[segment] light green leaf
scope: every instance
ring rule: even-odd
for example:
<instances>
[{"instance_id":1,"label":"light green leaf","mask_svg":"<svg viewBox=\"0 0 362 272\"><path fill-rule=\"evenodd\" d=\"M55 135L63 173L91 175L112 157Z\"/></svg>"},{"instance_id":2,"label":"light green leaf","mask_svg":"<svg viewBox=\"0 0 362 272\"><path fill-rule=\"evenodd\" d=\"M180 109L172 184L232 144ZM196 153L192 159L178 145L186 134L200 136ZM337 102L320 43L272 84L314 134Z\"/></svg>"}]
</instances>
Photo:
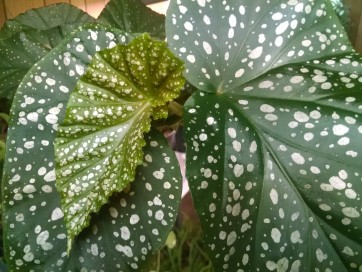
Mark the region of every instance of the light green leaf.
<instances>
[{"instance_id":1,"label":"light green leaf","mask_svg":"<svg viewBox=\"0 0 362 272\"><path fill-rule=\"evenodd\" d=\"M195 205L201 221L205 242L216 271L360 271L362 267L362 207L361 203L362 109L362 57L354 52L328 1L207 1L179 1L170 3L167 20L167 35L170 46L186 63L186 79L202 90L193 95L186 104L185 113L187 152L187 173Z\"/></svg>"},{"instance_id":2,"label":"light green leaf","mask_svg":"<svg viewBox=\"0 0 362 272\"><path fill-rule=\"evenodd\" d=\"M152 37L156 37L163 40L165 37L165 16L157 13L152 10L146 6L139 0L110 0L99 16L97 20L99 22L104 23L130 33L141 33L148 32Z\"/></svg>"},{"instance_id":3,"label":"light green leaf","mask_svg":"<svg viewBox=\"0 0 362 272\"><path fill-rule=\"evenodd\" d=\"M152 40L147 33L136 38L128 45L118 45L111 49L102 51L96 54L86 73L79 81L69 100L64 121L59 127L55 145L57 188L61 194L63 210L68 231L68 251L74 239L89 223L91 213L97 212L108 200L109 196L115 192L120 192L134 180L136 167L142 162L142 149L144 145L143 134L149 131L152 116L157 119L167 117L167 102L177 97L184 83L182 62L173 56L166 46L165 42Z\"/></svg>"},{"instance_id":4,"label":"light green leaf","mask_svg":"<svg viewBox=\"0 0 362 272\"><path fill-rule=\"evenodd\" d=\"M28 11L6 22L0 32L0 98L5 98L11 101L20 82L30 68L53 48L61 42L63 38L82 25L94 21L94 19L86 13L79 9L68 4L59 4Z\"/></svg>"},{"instance_id":5,"label":"light green leaf","mask_svg":"<svg viewBox=\"0 0 362 272\"><path fill-rule=\"evenodd\" d=\"M175 233L176 232L172 231L168 234L166 241L165 240L165 245L166 245L168 249L172 249L176 246L177 242L177 238Z\"/></svg>"}]
</instances>

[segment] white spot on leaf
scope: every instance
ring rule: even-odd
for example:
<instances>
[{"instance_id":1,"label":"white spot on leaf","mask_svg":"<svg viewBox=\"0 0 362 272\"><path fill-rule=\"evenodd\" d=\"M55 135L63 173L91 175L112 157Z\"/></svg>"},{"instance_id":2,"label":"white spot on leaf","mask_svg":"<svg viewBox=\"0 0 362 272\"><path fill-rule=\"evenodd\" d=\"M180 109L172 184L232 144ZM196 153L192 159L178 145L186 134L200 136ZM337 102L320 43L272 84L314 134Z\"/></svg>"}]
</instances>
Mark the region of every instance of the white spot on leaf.
<instances>
[{"instance_id":1,"label":"white spot on leaf","mask_svg":"<svg viewBox=\"0 0 362 272\"><path fill-rule=\"evenodd\" d=\"M271 188L270 197L272 202L275 206L278 202L278 192L273 188L272 190Z\"/></svg>"}]
</instances>

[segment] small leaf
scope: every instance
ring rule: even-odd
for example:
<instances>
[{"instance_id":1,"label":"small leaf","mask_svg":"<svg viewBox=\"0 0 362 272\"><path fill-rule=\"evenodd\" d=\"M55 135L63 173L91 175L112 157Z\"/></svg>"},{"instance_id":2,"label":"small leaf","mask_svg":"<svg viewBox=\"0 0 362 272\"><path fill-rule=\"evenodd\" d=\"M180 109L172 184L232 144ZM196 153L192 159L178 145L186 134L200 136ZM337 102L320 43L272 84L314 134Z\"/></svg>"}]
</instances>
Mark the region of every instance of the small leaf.
<instances>
[{"instance_id":1,"label":"small leaf","mask_svg":"<svg viewBox=\"0 0 362 272\"><path fill-rule=\"evenodd\" d=\"M194 202L204 233L204 241L216 271L362 271L362 207L361 203L362 185L361 181L362 131L362 57L354 52L341 25L328 1L245 1L192 1L171 1L167 19L167 34L170 48L186 62L186 79L201 89L187 101L185 108L185 138L187 142L187 173Z\"/></svg>"},{"instance_id":2,"label":"small leaf","mask_svg":"<svg viewBox=\"0 0 362 272\"><path fill-rule=\"evenodd\" d=\"M168 234L165 244L166 245L168 249L172 249L176 246L177 242L177 238L175 233L176 232L172 231Z\"/></svg>"},{"instance_id":3,"label":"small leaf","mask_svg":"<svg viewBox=\"0 0 362 272\"><path fill-rule=\"evenodd\" d=\"M152 10L146 6L139 0L110 0L99 16L97 20L99 22L107 24L113 27L118 28L126 32L133 33L142 33L147 32L152 36L163 40L165 37L165 16L157 13Z\"/></svg>"},{"instance_id":4,"label":"small leaf","mask_svg":"<svg viewBox=\"0 0 362 272\"><path fill-rule=\"evenodd\" d=\"M177 96L184 83L182 62L175 58L167 48L165 42L153 41L147 33L135 39L128 45L118 45L111 49L102 51L96 54L86 73L78 83L68 102L65 119L59 129L55 144L57 186L62 198L62 208L64 212L68 231L68 251L73 240L89 223L91 213L97 212L114 192L120 192L134 180L135 170L142 160L143 134L150 130L151 116L158 118L167 116L167 108L161 108Z\"/></svg>"},{"instance_id":5,"label":"small leaf","mask_svg":"<svg viewBox=\"0 0 362 272\"><path fill-rule=\"evenodd\" d=\"M94 19L81 10L68 4L59 4L27 11L27 12L7 21L0 32L0 98L5 98L11 101L20 82L30 68L53 48L61 42L63 38L80 26L86 23L93 22Z\"/></svg>"}]
</instances>

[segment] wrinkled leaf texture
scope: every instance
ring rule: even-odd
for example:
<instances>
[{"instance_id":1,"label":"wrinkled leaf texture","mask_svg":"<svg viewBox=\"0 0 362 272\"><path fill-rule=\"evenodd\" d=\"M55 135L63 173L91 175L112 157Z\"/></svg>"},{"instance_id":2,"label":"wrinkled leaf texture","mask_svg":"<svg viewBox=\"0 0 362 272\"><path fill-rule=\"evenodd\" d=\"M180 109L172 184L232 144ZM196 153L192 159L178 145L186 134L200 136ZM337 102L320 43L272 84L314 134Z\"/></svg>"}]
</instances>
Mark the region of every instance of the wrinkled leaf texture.
<instances>
[{"instance_id":1,"label":"wrinkled leaf texture","mask_svg":"<svg viewBox=\"0 0 362 272\"><path fill-rule=\"evenodd\" d=\"M143 154L142 149L145 144L143 137L144 133L149 131L151 126L151 118L157 119L167 117L167 103L178 96L184 83L183 72L183 63L168 50L165 42L153 40L148 34L142 34L126 45L118 45L111 49L104 50L96 54L84 75L80 79L67 104L65 119L58 128L58 133L55 143L56 171L57 188L62 198L62 210L64 211L68 234L68 250L70 250L73 239L89 224L91 213L97 212L108 200L113 193L122 191L134 180L136 167L142 162Z\"/></svg>"}]
</instances>

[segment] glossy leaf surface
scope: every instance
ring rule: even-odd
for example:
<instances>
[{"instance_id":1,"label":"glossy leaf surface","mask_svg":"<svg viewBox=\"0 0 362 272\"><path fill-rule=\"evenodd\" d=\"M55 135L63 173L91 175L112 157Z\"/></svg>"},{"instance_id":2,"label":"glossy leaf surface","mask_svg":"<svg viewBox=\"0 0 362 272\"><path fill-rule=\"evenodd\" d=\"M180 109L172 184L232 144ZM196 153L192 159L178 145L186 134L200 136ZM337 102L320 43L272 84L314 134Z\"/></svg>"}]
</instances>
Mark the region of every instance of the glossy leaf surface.
<instances>
[{"instance_id":1,"label":"glossy leaf surface","mask_svg":"<svg viewBox=\"0 0 362 272\"><path fill-rule=\"evenodd\" d=\"M31 67L64 39L64 38L78 27L84 24L89 23L95 20L86 13L79 9L68 4L58 4L42 8L31 10L12 19L7 21L0 32L0 98L5 98L12 101L16 90L22 79Z\"/></svg>"},{"instance_id":2,"label":"glossy leaf surface","mask_svg":"<svg viewBox=\"0 0 362 272\"><path fill-rule=\"evenodd\" d=\"M143 134L149 131L152 117L156 119L167 117L167 103L178 96L184 83L182 62L174 56L167 48L165 42L152 40L147 33L136 38L129 45L118 45L111 49L102 51L96 54L86 73L78 83L68 102L65 119L59 127L55 145L57 188L62 197L62 206L68 231L68 246L70 250L73 238L81 232L89 223L91 213L98 212L101 206L107 202L110 195L116 192L120 192L134 180L136 167L142 162L143 154L142 149L144 145Z\"/></svg>"},{"instance_id":3,"label":"glossy leaf surface","mask_svg":"<svg viewBox=\"0 0 362 272\"><path fill-rule=\"evenodd\" d=\"M149 8L145 5L139 0L110 0L99 16L97 21L103 23L130 33L141 33L148 32L152 37L156 37L163 40L165 37L165 16L157 13Z\"/></svg>"},{"instance_id":4,"label":"glossy leaf surface","mask_svg":"<svg viewBox=\"0 0 362 272\"><path fill-rule=\"evenodd\" d=\"M167 36L171 49L186 62L186 79L200 89L186 104L187 174L196 208L201 220L205 240L216 271L341 271L360 271L362 267L362 218L361 192L362 114L362 57L354 52L328 1L184 1L172 1L167 16Z\"/></svg>"},{"instance_id":5,"label":"glossy leaf surface","mask_svg":"<svg viewBox=\"0 0 362 272\"><path fill-rule=\"evenodd\" d=\"M93 27L84 29L67 38L53 51L34 66L21 84L15 98L8 132L7 149L2 185L3 189L3 219L5 252L7 261L10 269L17 269L25 271L36 270L45 271L64 270L64 266L68 266L66 252L66 231L63 214L60 208L60 197L55 188L54 140L58 124L58 120L62 120L65 114L65 105L80 76L84 74L85 68L89 63L97 50L115 46L115 44L129 41L130 37L109 28L101 27ZM74 258L79 263L72 265L82 266L78 258ZM80 250L73 250L75 255L80 254Z\"/></svg>"}]
</instances>

